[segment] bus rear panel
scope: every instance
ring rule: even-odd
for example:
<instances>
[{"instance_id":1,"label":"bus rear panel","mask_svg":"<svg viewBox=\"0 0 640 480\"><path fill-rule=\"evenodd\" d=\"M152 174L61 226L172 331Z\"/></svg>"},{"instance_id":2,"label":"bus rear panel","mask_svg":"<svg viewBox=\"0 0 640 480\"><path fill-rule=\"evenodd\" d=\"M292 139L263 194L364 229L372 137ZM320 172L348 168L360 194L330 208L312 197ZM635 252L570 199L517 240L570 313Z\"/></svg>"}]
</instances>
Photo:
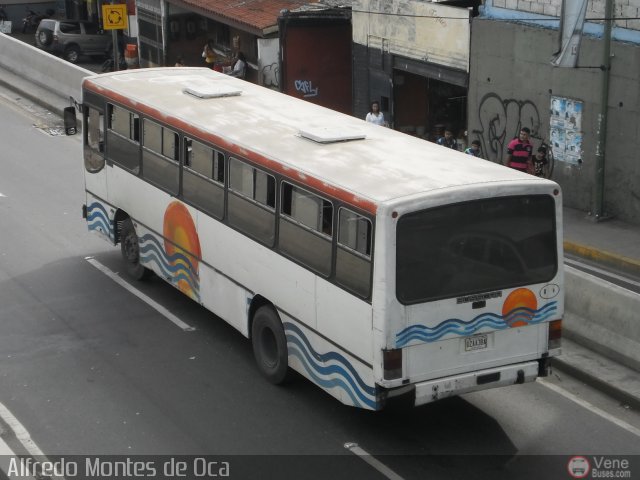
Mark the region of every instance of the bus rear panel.
<instances>
[{"instance_id":1,"label":"bus rear panel","mask_svg":"<svg viewBox=\"0 0 640 480\"><path fill-rule=\"evenodd\" d=\"M525 195L511 195L471 200L418 210L398 215L396 226L395 291L387 290L391 298L383 328L386 342L381 353L382 402L399 395L412 396L415 406L453 395L531 381L547 374L550 357L559 354L560 331L563 308L560 238L556 221L560 206L559 190L546 186L548 192Z\"/></svg>"}]
</instances>

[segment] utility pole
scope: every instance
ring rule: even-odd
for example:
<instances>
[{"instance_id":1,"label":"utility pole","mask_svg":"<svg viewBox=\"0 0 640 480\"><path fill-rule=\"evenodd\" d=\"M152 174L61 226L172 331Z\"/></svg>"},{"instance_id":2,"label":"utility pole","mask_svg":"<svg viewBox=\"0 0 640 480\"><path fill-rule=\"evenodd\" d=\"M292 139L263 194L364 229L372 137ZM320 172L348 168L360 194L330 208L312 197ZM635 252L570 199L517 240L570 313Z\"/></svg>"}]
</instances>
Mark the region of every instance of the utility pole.
<instances>
[{"instance_id":1,"label":"utility pole","mask_svg":"<svg viewBox=\"0 0 640 480\"><path fill-rule=\"evenodd\" d=\"M606 0L605 7L605 18L603 38L603 58L601 69L603 73L600 106L600 111L597 121L597 136L594 191L592 213L594 221L605 220L604 207L605 161L609 90L609 80L611 65L611 36L614 12L613 7L614 3L613 0Z\"/></svg>"}]
</instances>

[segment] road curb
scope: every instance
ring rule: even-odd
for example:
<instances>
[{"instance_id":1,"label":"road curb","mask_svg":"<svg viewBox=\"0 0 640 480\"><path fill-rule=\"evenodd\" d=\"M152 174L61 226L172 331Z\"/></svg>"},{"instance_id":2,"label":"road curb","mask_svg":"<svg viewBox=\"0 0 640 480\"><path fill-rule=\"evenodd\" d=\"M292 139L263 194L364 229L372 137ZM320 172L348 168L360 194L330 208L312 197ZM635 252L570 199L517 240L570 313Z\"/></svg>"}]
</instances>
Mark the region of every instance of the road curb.
<instances>
[{"instance_id":1,"label":"road curb","mask_svg":"<svg viewBox=\"0 0 640 480\"><path fill-rule=\"evenodd\" d=\"M566 240L563 243L565 252L571 254L613 267L632 274L640 275L640 260L627 257L589 246Z\"/></svg>"},{"instance_id":2,"label":"road curb","mask_svg":"<svg viewBox=\"0 0 640 480\"><path fill-rule=\"evenodd\" d=\"M627 405L637 411L640 411L640 398L614 385L605 381L585 370L575 366L570 363L563 360L561 356L553 359L553 367L573 377L614 398L623 404Z\"/></svg>"}]
</instances>

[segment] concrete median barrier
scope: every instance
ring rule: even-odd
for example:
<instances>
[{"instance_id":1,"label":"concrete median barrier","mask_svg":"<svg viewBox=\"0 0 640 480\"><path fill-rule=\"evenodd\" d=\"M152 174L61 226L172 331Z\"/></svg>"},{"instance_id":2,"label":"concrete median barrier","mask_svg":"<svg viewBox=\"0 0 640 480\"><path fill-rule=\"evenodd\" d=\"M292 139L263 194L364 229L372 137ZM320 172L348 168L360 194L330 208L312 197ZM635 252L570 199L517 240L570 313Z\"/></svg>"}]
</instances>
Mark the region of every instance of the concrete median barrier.
<instances>
[{"instance_id":1,"label":"concrete median barrier","mask_svg":"<svg viewBox=\"0 0 640 480\"><path fill-rule=\"evenodd\" d=\"M565 266L565 315L563 324L565 336L585 346L640 372L640 295L571 267Z\"/></svg>"},{"instance_id":2,"label":"concrete median barrier","mask_svg":"<svg viewBox=\"0 0 640 480\"><path fill-rule=\"evenodd\" d=\"M77 66L16 39L4 34L0 34L0 67L24 79L24 85L10 85L25 96L34 101L61 112L63 108L69 106L69 97L72 97L79 102L81 98L81 84L84 77L93 75L93 72ZM36 93L28 91L30 83L38 86L56 96L67 102L61 105L52 105Z\"/></svg>"}]
</instances>

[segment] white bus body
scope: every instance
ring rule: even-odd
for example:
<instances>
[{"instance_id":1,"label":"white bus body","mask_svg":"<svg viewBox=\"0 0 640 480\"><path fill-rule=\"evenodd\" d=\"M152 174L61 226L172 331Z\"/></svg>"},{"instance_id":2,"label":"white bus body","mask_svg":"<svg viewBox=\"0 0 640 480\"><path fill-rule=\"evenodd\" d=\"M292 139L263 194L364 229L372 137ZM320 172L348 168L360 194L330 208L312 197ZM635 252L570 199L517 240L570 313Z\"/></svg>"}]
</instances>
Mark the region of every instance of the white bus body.
<instances>
[{"instance_id":1,"label":"white bus body","mask_svg":"<svg viewBox=\"0 0 640 480\"><path fill-rule=\"evenodd\" d=\"M282 383L291 367L345 404L376 410L396 400L418 405L472 391L527 382L547 374L550 357L559 354L561 321L564 307L562 259L561 197L559 185L383 128L204 68L163 68L117 72L86 78L83 84L86 215L88 228L121 245L128 272L137 279L151 270L252 339L259 370L273 383Z\"/></svg>"}]
</instances>

